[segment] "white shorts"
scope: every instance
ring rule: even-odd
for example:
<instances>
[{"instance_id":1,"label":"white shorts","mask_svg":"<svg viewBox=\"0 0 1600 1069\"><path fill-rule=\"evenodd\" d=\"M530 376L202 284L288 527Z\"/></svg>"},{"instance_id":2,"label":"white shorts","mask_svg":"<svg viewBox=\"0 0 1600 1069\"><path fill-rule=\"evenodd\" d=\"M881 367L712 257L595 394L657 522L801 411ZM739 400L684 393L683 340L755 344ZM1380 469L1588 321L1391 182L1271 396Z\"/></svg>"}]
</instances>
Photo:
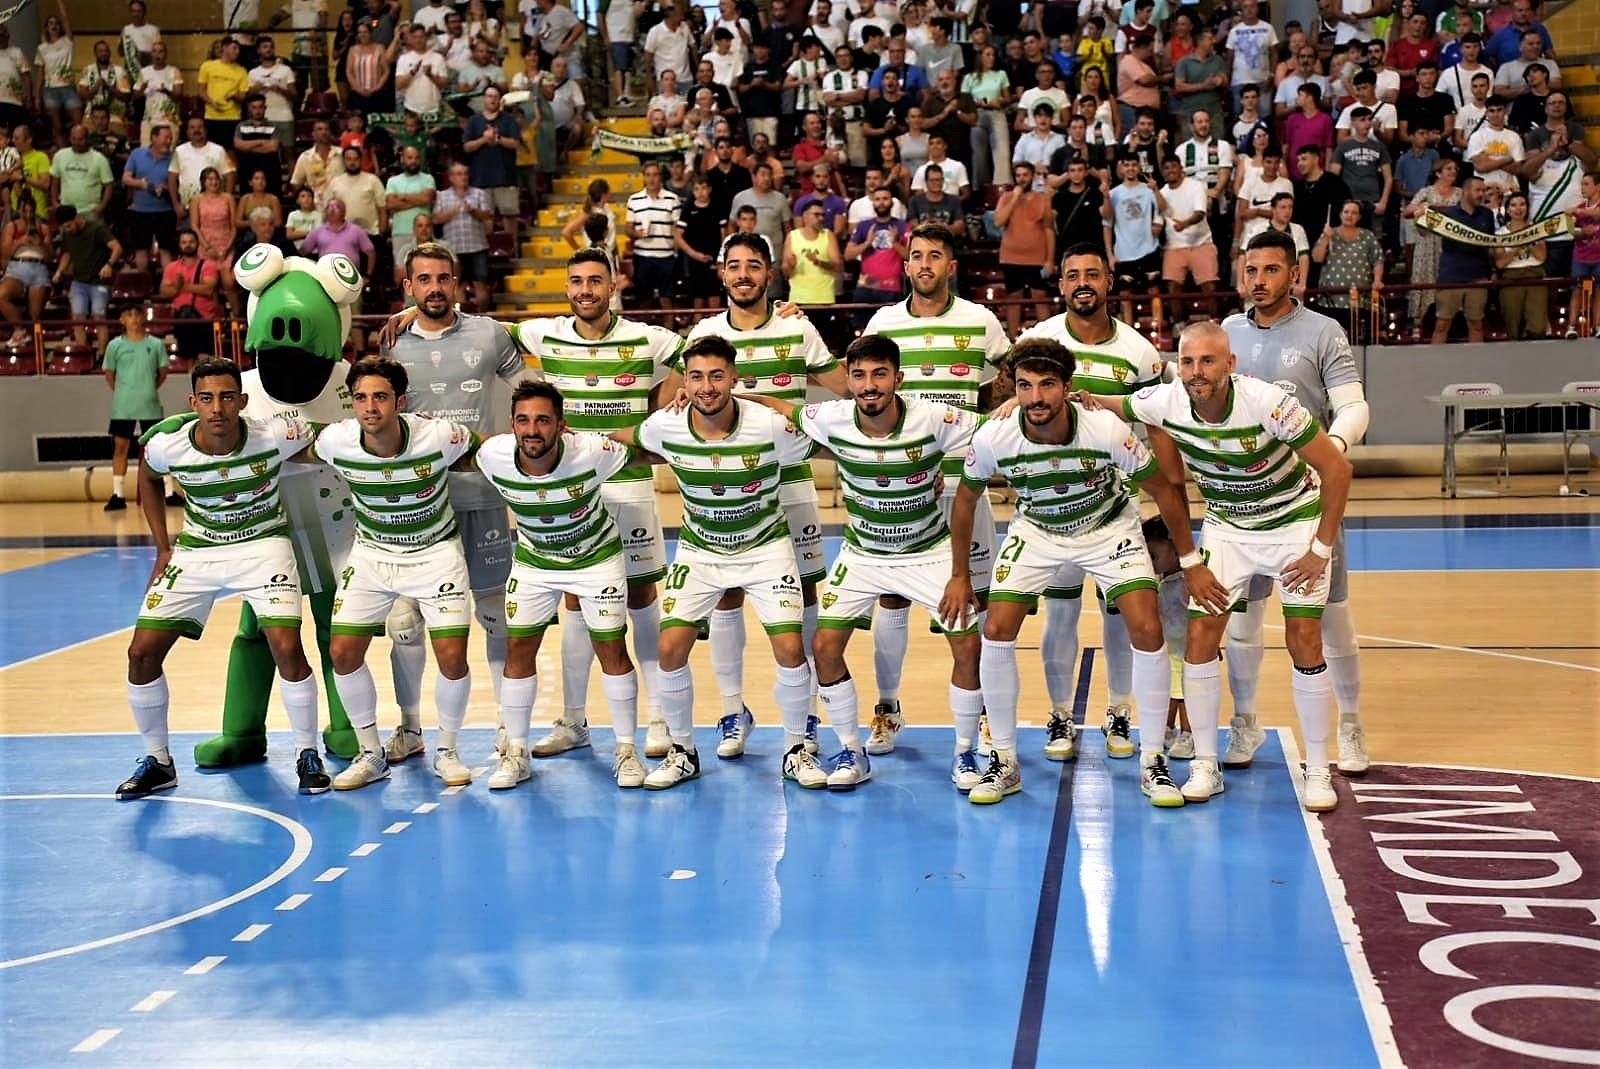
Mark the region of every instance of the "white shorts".
<instances>
[{"instance_id":1,"label":"white shorts","mask_svg":"<svg viewBox=\"0 0 1600 1069\"><path fill-rule=\"evenodd\" d=\"M822 543L822 526L818 501L813 493L809 501L782 504L789 530L791 544L799 570L800 579L803 584L814 584L820 582L826 572L826 563Z\"/></svg>"},{"instance_id":2,"label":"white shorts","mask_svg":"<svg viewBox=\"0 0 1600 1069\"><path fill-rule=\"evenodd\" d=\"M1122 515L1100 528L1075 536L1065 537L1046 532L1019 515L1012 520L996 561L990 600L1034 603L1047 590L1081 588L1086 575L1093 577L1108 603L1135 589L1157 590L1158 584L1142 532L1137 509L1126 507Z\"/></svg>"},{"instance_id":3,"label":"white shorts","mask_svg":"<svg viewBox=\"0 0 1600 1069\"><path fill-rule=\"evenodd\" d=\"M659 513L651 485L647 482L619 484L608 482L601 487L601 497L621 536L627 584L632 587L646 586L660 581L664 576L666 568L665 542ZM635 485L644 487L643 497L635 490Z\"/></svg>"},{"instance_id":4,"label":"white shorts","mask_svg":"<svg viewBox=\"0 0 1600 1069\"><path fill-rule=\"evenodd\" d=\"M1346 542L1342 525L1333 545L1333 553L1327 571L1329 586L1327 604L1338 604L1349 600ZM1270 596L1275 577L1257 576L1251 580L1248 591L1248 597L1251 602L1265 600Z\"/></svg>"},{"instance_id":5,"label":"white shorts","mask_svg":"<svg viewBox=\"0 0 1600 1069\"><path fill-rule=\"evenodd\" d=\"M867 553L847 543L842 546L819 591L818 629L868 628L873 607L881 595L889 594L905 598L927 610L947 634L967 634L978 630L977 614L970 616L967 627L958 629L940 617L939 604L952 572L951 550L947 541L934 549L915 554L891 555Z\"/></svg>"},{"instance_id":6,"label":"white shorts","mask_svg":"<svg viewBox=\"0 0 1600 1069\"><path fill-rule=\"evenodd\" d=\"M353 547L342 571L333 606L331 634L383 635L386 620L397 598L414 598L431 638L466 637L472 615L467 566L459 539L451 538L409 555L402 561L378 554L359 542Z\"/></svg>"},{"instance_id":7,"label":"white shorts","mask_svg":"<svg viewBox=\"0 0 1600 1069\"><path fill-rule=\"evenodd\" d=\"M986 596L991 588L995 554L995 523L988 495L986 491L979 494L974 516L974 523L969 558L972 585L977 595ZM956 488L959 484L959 478L945 475L945 488L939 499L939 506L947 525L950 520Z\"/></svg>"},{"instance_id":8,"label":"white shorts","mask_svg":"<svg viewBox=\"0 0 1600 1069\"><path fill-rule=\"evenodd\" d=\"M301 587L292 545L287 537L273 537L225 546L197 548L175 546L168 565L148 589L135 625L137 629L177 631L187 638L199 638L216 598L224 592L239 592L257 616L260 626L299 628L301 621Z\"/></svg>"},{"instance_id":9,"label":"white shorts","mask_svg":"<svg viewBox=\"0 0 1600 1069\"><path fill-rule=\"evenodd\" d=\"M515 563L506 585L506 607L507 633L510 638L541 635L553 620L565 594L576 596L591 638L602 641L620 639L625 635L627 616L627 583L623 556L618 554L603 562L584 568L568 570L537 568L520 560Z\"/></svg>"},{"instance_id":10,"label":"white shorts","mask_svg":"<svg viewBox=\"0 0 1600 1069\"><path fill-rule=\"evenodd\" d=\"M745 553L728 556L708 552L680 542L664 584L661 627L698 626L698 621L708 618L722 596L729 590L742 589L753 606L764 629L770 634L802 630L803 599L792 547L787 541L779 541Z\"/></svg>"},{"instance_id":11,"label":"white shorts","mask_svg":"<svg viewBox=\"0 0 1600 1069\"><path fill-rule=\"evenodd\" d=\"M1247 595L1255 578L1264 577L1277 587L1284 616L1320 618L1329 599L1331 566L1325 569L1309 589L1292 590L1284 586L1280 578L1282 570L1305 555L1315 534L1315 525L1300 525L1285 532L1284 542L1260 542L1229 539L1227 531L1208 523L1202 527L1201 543L1206 562L1216 579L1228 592L1230 611L1241 612L1247 608ZM1188 608L1191 617L1208 614L1192 600Z\"/></svg>"}]
</instances>

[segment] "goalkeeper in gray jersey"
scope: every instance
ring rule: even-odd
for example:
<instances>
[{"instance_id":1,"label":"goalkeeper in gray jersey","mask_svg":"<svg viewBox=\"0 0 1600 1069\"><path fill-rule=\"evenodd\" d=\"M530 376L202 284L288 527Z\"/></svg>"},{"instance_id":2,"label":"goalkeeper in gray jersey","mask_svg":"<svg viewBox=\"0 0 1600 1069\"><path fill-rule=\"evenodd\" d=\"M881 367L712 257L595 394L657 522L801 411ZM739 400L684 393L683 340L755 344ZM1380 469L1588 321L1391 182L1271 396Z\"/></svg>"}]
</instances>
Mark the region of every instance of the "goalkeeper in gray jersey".
<instances>
[{"instance_id":1,"label":"goalkeeper in gray jersey","mask_svg":"<svg viewBox=\"0 0 1600 1069\"><path fill-rule=\"evenodd\" d=\"M1290 236L1270 229L1251 239L1243 259L1243 282L1251 307L1222 321L1240 373L1274 383L1307 408L1326 429L1333 443L1345 452L1362 439L1370 417L1359 372L1346 335L1337 322L1304 306L1289 294L1297 280L1296 251ZM1369 761L1359 717L1360 674L1357 636L1349 601L1346 547L1342 529L1331 558L1329 599L1322 620L1324 649L1339 712L1337 765L1346 775L1366 772ZM1228 628L1227 672L1235 709L1223 767L1247 767L1265 738L1253 711L1263 654L1264 603L1271 590L1270 577L1257 577L1248 589L1249 611L1233 615Z\"/></svg>"}]
</instances>

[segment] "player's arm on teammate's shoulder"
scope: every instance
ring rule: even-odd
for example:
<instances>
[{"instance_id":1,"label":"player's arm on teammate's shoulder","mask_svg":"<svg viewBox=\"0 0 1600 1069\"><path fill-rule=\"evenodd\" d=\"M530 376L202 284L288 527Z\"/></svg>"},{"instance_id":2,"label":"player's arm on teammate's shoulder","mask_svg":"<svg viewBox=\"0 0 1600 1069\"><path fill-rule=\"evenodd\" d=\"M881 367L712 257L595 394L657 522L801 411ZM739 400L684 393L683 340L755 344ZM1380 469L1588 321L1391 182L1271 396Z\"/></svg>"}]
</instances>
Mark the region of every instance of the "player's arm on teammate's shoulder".
<instances>
[{"instance_id":1,"label":"player's arm on teammate's shoulder","mask_svg":"<svg viewBox=\"0 0 1600 1069\"><path fill-rule=\"evenodd\" d=\"M464 472L476 470L475 458L478 451L487 438L477 432L459 425L454 425L460 430L465 432L467 439L467 445L465 451L448 467L450 471Z\"/></svg>"},{"instance_id":2,"label":"player's arm on teammate's shoulder","mask_svg":"<svg viewBox=\"0 0 1600 1069\"><path fill-rule=\"evenodd\" d=\"M777 398L758 394L741 392L735 395L737 399L759 404L772 410L784 419L797 427L802 426L797 418L797 413L803 406Z\"/></svg>"},{"instance_id":3,"label":"player's arm on teammate's shoulder","mask_svg":"<svg viewBox=\"0 0 1600 1069\"><path fill-rule=\"evenodd\" d=\"M377 341L380 353L387 353L391 351L399 338L420 315L420 309L414 305L391 315L380 330Z\"/></svg>"},{"instance_id":4,"label":"player's arm on teammate's shoulder","mask_svg":"<svg viewBox=\"0 0 1600 1069\"><path fill-rule=\"evenodd\" d=\"M1094 411L1104 411L1112 413L1125 422L1141 422L1133 411L1128 397L1123 395L1098 395L1083 391L1074 391L1071 396L1077 402L1085 408Z\"/></svg>"},{"instance_id":5,"label":"player's arm on teammate's shoulder","mask_svg":"<svg viewBox=\"0 0 1600 1069\"><path fill-rule=\"evenodd\" d=\"M629 450L634 461L656 465L669 463L665 458L651 451L642 444L639 435L639 427L625 427L604 436Z\"/></svg>"},{"instance_id":6,"label":"player's arm on teammate's shoulder","mask_svg":"<svg viewBox=\"0 0 1600 1069\"><path fill-rule=\"evenodd\" d=\"M847 372L842 364L836 362L826 369L809 373L808 380L838 397L848 396L848 385Z\"/></svg>"}]
</instances>

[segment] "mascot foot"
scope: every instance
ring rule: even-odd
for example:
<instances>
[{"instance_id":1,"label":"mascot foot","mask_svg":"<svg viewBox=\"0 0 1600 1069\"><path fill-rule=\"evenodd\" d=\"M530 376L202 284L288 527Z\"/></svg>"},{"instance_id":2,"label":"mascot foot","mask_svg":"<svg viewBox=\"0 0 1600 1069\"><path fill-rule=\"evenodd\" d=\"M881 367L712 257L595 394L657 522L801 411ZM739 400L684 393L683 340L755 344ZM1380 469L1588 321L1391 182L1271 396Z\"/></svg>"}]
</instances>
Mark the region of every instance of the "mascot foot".
<instances>
[{"instance_id":1,"label":"mascot foot","mask_svg":"<svg viewBox=\"0 0 1600 1069\"><path fill-rule=\"evenodd\" d=\"M335 729L330 727L323 731L323 740L327 752L344 759L354 759L360 752L361 748L355 732L350 728Z\"/></svg>"},{"instance_id":2,"label":"mascot foot","mask_svg":"<svg viewBox=\"0 0 1600 1069\"><path fill-rule=\"evenodd\" d=\"M253 736L242 736L223 734L197 744L194 753L196 764L202 768L225 768L265 761L267 756L267 741L265 735Z\"/></svg>"}]
</instances>

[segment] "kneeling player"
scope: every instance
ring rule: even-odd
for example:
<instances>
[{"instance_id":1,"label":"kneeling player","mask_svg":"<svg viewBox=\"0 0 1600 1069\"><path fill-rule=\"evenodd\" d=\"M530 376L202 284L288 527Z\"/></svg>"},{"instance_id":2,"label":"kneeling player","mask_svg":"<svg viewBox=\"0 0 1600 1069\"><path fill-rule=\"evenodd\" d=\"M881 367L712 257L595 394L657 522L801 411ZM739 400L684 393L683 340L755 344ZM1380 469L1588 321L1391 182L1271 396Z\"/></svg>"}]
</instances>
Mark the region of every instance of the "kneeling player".
<instances>
[{"instance_id":1,"label":"kneeling player","mask_svg":"<svg viewBox=\"0 0 1600 1069\"><path fill-rule=\"evenodd\" d=\"M1157 711L1166 708L1171 676L1156 599L1157 585L1136 512L1118 472L1151 492L1185 554L1192 551L1186 498L1125 424L1106 413L1088 411L1068 399L1074 363L1071 353L1058 342L1040 339L1015 345L1010 358L1019 410L1012 418L991 421L974 434L952 518L954 569L945 598L946 613L962 613L975 601L966 570L966 549L977 500L994 474L1003 474L1018 493L1017 511L997 558L983 635L980 668L983 696L995 749L988 770L968 795L975 804L991 804L1022 788L1015 748L1019 681L1015 645L1024 617L1047 588L1065 585L1062 575L1091 576L1124 616L1134 651L1133 688L1140 717L1141 788L1156 806L1181 806L1184 800L1168 774L1162 750L1162 724ZM1154 430L1152 447L1167 452L1172 444ZM1179 470L1174 452L1167 456L1166 470Z\"/></svg>"}]
</instances>

